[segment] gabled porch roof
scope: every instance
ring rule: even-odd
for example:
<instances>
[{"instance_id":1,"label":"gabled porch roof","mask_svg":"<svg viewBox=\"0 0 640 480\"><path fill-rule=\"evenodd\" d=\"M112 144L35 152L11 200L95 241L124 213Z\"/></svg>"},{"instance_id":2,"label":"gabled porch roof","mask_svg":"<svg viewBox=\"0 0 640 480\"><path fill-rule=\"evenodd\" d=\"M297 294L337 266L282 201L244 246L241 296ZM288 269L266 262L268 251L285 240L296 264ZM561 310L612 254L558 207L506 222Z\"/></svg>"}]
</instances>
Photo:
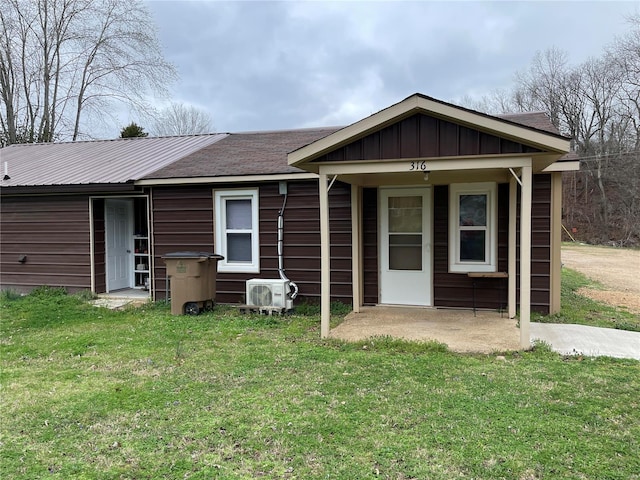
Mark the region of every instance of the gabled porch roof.
<instances>
[{"instance_id":1,"label":"gabled porch roof","mask_svg":"<svg viewBox=\"0 0 640 480\"><path fill-rule=\"evenodd\" d=\"M429 160L429 171L445 169L444 165L434 162L454 159L458 160L482 157L494 159L493 166L500 168L501 159L522 156L533 158L533 171L542 171L568 152L570 148L569 139L559 134L545 115L539 112L507 115L502 117L488 115L451 104L420 94L415 94L383 110L290 153L288 157L289 164L319 174L323 165L332 164L331 168L324 169L347 175L365 171L373 173L371 163L377 163L373 170L380 173L406 172L405 164L397 165L400 160ZM336 168L338 164L354 164L350 167Z\"/></svg>"}]
</instances>

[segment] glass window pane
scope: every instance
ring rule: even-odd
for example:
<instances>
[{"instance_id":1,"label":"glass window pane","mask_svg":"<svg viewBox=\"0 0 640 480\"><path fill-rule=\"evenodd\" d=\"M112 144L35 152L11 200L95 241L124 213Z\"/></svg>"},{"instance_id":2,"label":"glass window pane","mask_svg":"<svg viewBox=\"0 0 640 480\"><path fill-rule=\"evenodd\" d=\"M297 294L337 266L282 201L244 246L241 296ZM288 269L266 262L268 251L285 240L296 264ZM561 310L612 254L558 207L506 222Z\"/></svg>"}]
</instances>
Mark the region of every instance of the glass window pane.
<instances>
[{"instance_id":1,"label":"glass window pane","mask_svg":"<svg viewBox=\"0 0 640 480\"><path fill-rule=\"evenodd\" d=\"M422 250L420 246L395 246L391 245L389 248L389 266L390 270L422 270Z\"/></svg>"},{"instance_id":2,"label":"glass window pane","mask_svg":"<svg viewBox=\"0 0 640 480\"><path fill-rule=\"evenodd\" d=\"M460 195L459 200L459 226L486 226L487 212L487 194L475 194L473 195Z\"/></svg>"},{"instance_id":3,"label":"glass window pane","mask_svg":"<svg viewBox=\"0 0 640 480\"><path fill-rule=\"evenodd\" d=\"M389 245L396 245L400 246L402 245L407 246L411 245L412 246L421 246L422 242L422 235L411 234L407 235L389 235Z\"/></svg>"},{"instance_id":4,"label":"glass window pane","mask_svg":"<svg viewBox=\"0 0 640 480\"><path fill-rule=\"evenodd\" d=\"M389 268L392 270L422 270L422 235L389 235Z\"/></svg>"},{"instance_id":5,"label":"glass window pane","mask_svg":"<svg viewBox=\"0 0 640 480\"><path fill-rule=\"evenodd\" d=\"M251 199L226 199L226 223L227 229L246 229L250 230L252 228L251 207Z\"/></svg>"},{"instance_id":6,"label":"glass window pane","mask_svg":"<svg viewBox=\"0 0 640 480\"><path fill-rule=\"evenodd\" d=\"M485 258L486 232L483 230L470 230L464 231L460 231L460 261L473 261L484 262Z\"/></svg>"},{"instance_id":7,"label":"glass window pane","mask_svg":"<svg viewBox=\"0 0 640 480\"><path fill-rule=\"evenodd\" d=\"M252 262L252 256L251 233L227 233L227 247L226 258L227 262Z\"/></svg>"},{"instance_id":8,"label":"glass window pane","mask_svg":"<svg viewBox=\"0 0 640 480\"><path fill-rule=\"evenodd\" d=\"M404 197L389 197L388 204L389 232L404 233L422 233L422 196L406 196Z\"/></svg>"}]
</instances>

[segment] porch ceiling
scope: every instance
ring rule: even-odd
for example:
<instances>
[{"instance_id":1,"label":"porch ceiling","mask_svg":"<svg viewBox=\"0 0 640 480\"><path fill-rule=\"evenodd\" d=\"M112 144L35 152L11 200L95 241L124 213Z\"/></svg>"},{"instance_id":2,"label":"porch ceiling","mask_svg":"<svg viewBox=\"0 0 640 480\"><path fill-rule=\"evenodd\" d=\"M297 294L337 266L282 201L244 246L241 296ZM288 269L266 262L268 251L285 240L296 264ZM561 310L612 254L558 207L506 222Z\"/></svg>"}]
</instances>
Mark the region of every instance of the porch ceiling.
<instances>
[{"instance_id":1,"label":"porch ceiling","mask_svg":"<svg viewBox=\"0 0 640 480\"><path fill-rule=\"evenodd\" d=\"M477 311L475 317L473 311L407 307L376 306L374 307L361 307L360 313L350 313L342 323L330 331L329 337L347 341L359 341L371 338L386 336L415 341L435 341L446 344L451 351L470 353L488 353L520 350L520 333L515 319L509 319L507 315L491 311Z\"/></svg>"}]
</instances>

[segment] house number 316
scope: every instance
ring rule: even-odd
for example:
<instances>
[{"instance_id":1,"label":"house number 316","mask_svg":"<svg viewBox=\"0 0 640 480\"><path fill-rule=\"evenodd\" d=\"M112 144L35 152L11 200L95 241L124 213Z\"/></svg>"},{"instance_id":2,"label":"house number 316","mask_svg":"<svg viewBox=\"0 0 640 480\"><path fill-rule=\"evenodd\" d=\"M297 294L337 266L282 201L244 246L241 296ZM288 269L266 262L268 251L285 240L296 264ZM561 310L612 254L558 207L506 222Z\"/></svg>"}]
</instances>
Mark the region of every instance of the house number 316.
<instances>
[{"instance_id":1,"label":"house number 316","mask_svg":"<svg viewBox=\"0 0 640 480\"><path fill-rule=\"evenodd\" d=\"M426 171L427 167L426 165L426 161L411 161L410 164L410 171Z\"/></svg>"}]
</instances>

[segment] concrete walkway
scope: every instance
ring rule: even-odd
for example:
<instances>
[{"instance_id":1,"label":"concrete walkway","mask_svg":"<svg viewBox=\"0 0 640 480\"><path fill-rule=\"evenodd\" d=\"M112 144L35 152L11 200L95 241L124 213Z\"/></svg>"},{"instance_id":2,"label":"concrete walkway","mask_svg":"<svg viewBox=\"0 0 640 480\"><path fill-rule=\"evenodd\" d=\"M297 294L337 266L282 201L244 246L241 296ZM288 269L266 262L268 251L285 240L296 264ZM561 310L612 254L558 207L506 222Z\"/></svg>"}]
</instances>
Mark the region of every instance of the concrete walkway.
<instances>
[{"instance_id":1,"label":"concrete walkway","mask_svg":"<svg viewBox=\"0 0 640 480\"><path fill-rule=\"evenodd\" d=\"M150 301L149 292L141 289L124 289L115 292L99 294L97 299L90 302L93 305L97 307L102 307L114 310L117 310L125 308L129 306L140 306Z\"/></svg>"},{"instance_id":2,"label":"concrete walkway","mask_svg":"<svg viewBox=\"0 0 640 480\"><path fill-rule=\"evenodd\" d=\"M579 354L590 356L606 356L618 358L626 358L640 360L640 332L635 332L613 329L570 324L558 324L530 323L530 334L532 342L537 339L549 344L555 352L568 355Z\"/></svg>"}]
</instances>

